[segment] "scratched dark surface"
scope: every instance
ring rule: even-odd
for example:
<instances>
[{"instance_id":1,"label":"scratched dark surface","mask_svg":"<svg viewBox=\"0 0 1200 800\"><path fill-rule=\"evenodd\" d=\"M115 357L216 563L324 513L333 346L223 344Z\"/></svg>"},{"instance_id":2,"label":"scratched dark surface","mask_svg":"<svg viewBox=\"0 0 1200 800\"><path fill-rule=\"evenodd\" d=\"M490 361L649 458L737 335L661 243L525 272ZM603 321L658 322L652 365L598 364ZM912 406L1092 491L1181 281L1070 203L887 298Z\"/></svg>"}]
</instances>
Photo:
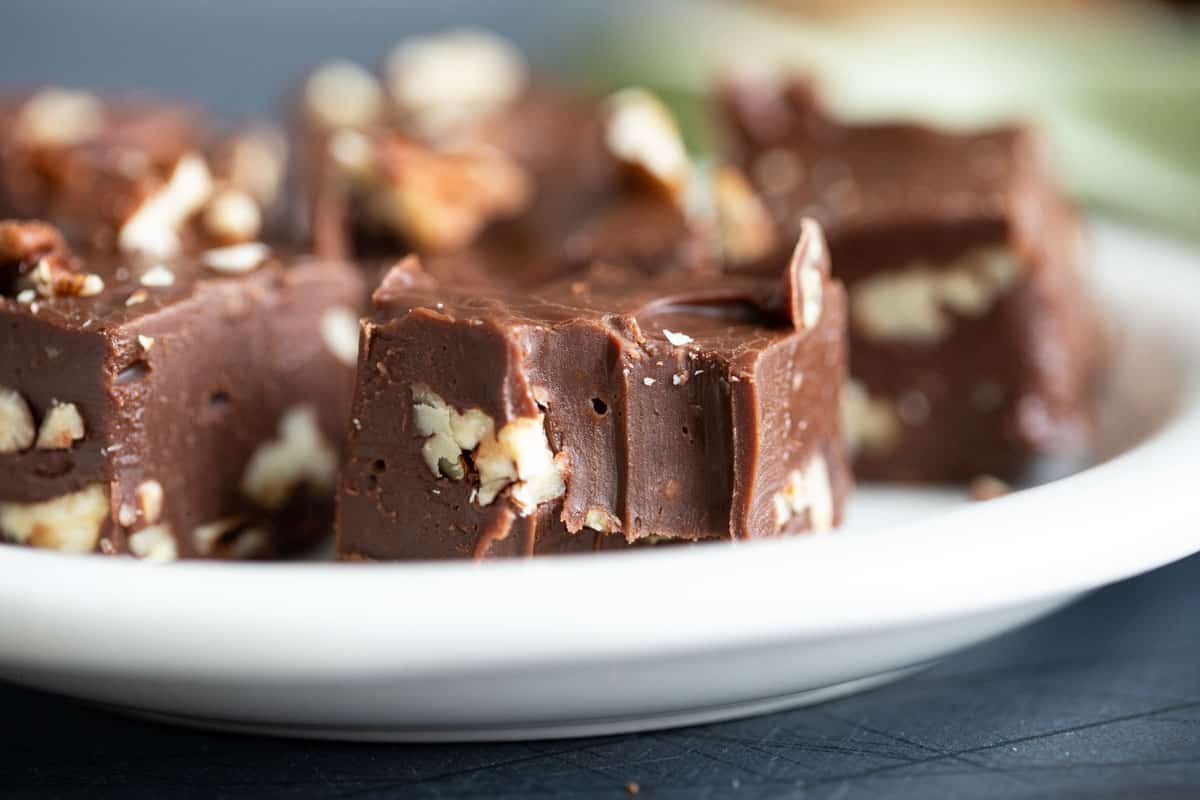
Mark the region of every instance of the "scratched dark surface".
<instances>
[{"instance_id":1,"label":"scratched dark surface","mask_svg":"<svg viewBox=\"0 0 1200 800\"><path fill-rule=\"evenodd\" d=\"M901 683L821 706L732 722L650 734L530 743L424 746L322 743L202 733L128 720L57 698L0 685L0 797L197 797L624 798L630 781L638 784L638 798L869 798L1200 797L1200 556L1105 590L1038 624L969 650Z\"/></svg>"}]
</instances>

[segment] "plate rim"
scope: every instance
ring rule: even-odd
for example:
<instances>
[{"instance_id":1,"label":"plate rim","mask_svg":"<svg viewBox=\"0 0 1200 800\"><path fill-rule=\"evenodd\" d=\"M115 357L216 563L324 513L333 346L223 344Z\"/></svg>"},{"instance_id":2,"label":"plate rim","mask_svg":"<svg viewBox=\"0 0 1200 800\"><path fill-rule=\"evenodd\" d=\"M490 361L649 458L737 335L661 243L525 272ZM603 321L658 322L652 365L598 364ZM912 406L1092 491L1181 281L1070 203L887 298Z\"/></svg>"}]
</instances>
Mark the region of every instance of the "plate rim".
<instances>
[{"instance_id":1,"label":"plate rim","mask_svg":"<svg viewBox=\"0 0 1200 800\"><path fill-rule=\"evenodd\" d=\"M1200 253L1180 243L1109 221L1092 226L1113 264L1097 272L1094 280L1124 304L1153 303L1157 322L1176 331L1184 383L1174 416L1142 442L1114 459L1049 484L912 522L839 537L837 533L682 549L486 563L348 564L241 564L198 562L157 565L0 546L0 607L0 660L26 665L74 663L86 652L90 668L123 669L133 662L151 673L273 674L292 678L376 669L426 672L460 664L516 666L553 659L617 658L765 641L854 635L892 626L924 623L1087 590L1155 568L1200 550L1200 534L1184 501L1195 484L1196 443L1200 441ZM1082 531L1079 502L1091 503Z\"/></svg>"}]
</instances>

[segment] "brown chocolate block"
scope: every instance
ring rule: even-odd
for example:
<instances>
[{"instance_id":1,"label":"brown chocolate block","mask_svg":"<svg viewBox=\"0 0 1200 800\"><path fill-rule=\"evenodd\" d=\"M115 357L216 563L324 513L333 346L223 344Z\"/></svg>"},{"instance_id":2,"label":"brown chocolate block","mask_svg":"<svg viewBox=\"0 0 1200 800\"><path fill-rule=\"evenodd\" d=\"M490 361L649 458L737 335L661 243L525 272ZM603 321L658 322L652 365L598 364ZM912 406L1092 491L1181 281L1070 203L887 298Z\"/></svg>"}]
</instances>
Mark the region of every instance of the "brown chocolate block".
<instances>
[{"instance_id":1,"label":"brown chocolate block","mask_svg":"<svg viewBox=\"0 0 1200 800\"><path fill-rule=\"evenodd\" d=\"M1083 450L1090 427L1089 399L1101 351L1098 318L1080 272L1081 236L1075 213L1057 192L1028 129L1013 126L969 134L907 124L847 124L826 113L806 82L732 81L722 88L721 105L733 158L744 169L783 234L794 233L801 216L813 216L825 226L837 275L846 283L849 294L852 384L846 395L856 472L860 477L905 480L967 480L978 474L1014 475L1040 453Z\"/></svg>"},{"instance_id":2,"label":"brown chocolate block","mask_svg":"<svg viewBox=\"0 0 1200 800\"><path fill-rule=\"evenodd\" d=\"M830 528L838 523L851 482L843 450L837 398L845 375L844 293L828 274L828 261L818 227L810 223L786 268L771 277L694 264L650 269L637 261L598 260L533 288L459 280L439 282L411 259L392 270L375 296L375 311L364 322L352 431L339 493L337 549L341 558L353 559L485 558L598 550L662 543L752 538Z\"/></svg>"},{"instance_id":3,"label":"brown chocolate block","mask_svg":"<svg viewBox=\"0 0 1200 800\"><path fill-rule=\"evenodd\" d=\"M138 97L102 98L86 92L50 88L0 98L0 217L44 219L58 226L74 245L91 250L168 257L183 252L194 253L207 248L269 238L282 224L281 186L286 159L286 145L278 131L260 124L233 131L216 131L201 112L184 104Z\"/></svg>"},{"instance_id":4,"label":"brown chocolate block","mask_svg":"<svg viewBox=\"0 0 1200 800\"><path fill-rule=\"evenodd\" d=\"M395 258L414 252L424 255L454 253L490 238L498 250L535 247L580 264L593 256L600 240L609 248L622 239L601 226L608 224L625 232L628 221L637 223L632 245L646 252L678 237L682 222L683 192L690 166L673 118L645 92L628 92L606 99L531 78L522 58L509 43L488 35L459 33L407 40L396 47L379 76L346 61L327 64L310 77L298 103L309 227L316 252L336 257ZM674 200L674 210L655 209L655 219L642 222L632 210L621 220L601 213L649 183ZM653 169L631 164L646 162L646 148L653 148ZM471 64L479 71L463 78Z\"/></svg>"},{"instance_id":5,"label":"brown chocolate block","mask_svg":"<svg viewBox=\"0 0 1200 800\"><path fill-rule=\"evenodd\" d=\"M277 255L260 243L245 243L163 261L145 261L113 254L73 258L49 225L0 222L0 438L0 539L61 550L132 554L147 558L260 556L295 549L329 530L335 474L352 392L359 303L364 291L359 271L338 264Z\"/></svg>"}]
</instances>

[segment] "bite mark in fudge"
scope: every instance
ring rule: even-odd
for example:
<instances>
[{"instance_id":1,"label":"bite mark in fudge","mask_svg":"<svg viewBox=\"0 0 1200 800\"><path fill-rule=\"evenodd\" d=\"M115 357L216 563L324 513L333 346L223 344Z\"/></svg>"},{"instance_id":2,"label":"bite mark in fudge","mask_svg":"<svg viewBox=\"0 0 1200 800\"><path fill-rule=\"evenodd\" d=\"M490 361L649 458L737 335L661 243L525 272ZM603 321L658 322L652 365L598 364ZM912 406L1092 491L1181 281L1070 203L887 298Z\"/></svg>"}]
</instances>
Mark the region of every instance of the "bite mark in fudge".
<instances>
[{"instance_id":1,"label":"bite mark in fudge","mask_svg":"<svg viewBox=\"0 0 1200 800\"><path fill-rule=\"evenodd\" d=\"M1077 219L1066 201L1057 194L1031 134L1018 126L964 134L905 124L851 124L838 121L823 108L806 82L762 80L727 83L720 96L731 149L782 234L794 234L801 216L815 216L825 227L837 272L849 289L852 373L859 384L845 393L857 473L862 477L907 480L967 480L980 473L1012 475L1041 453L1085 449L1090 425L1090 396L1099 366L1102 338L1097 316L1080 271L1081 244Z\"/></svg>"},{"instance_id":2,"label":"bite mark in fudge","mask_svg":"<svg viewBox=\"0 0 1200 800\"><path fill-rule=\"evenodd\" d=\"M0 242L7 243L0 270L15 277L0 302L0 462L0 539L63 550L131 554L148 559L276 553L298 547L327 531L331 520L335 470L354 380L343 342L334 351L322 331L322 320L331 312L351 313L364 291L358 270L305 257L286 258L258 244L251 268L221 270L222 258L179 258L156 264L108 253L75 258L58 244L47 251L44 225L0 221ZM103 285L96 293L76 291L73 283L45 279L43 265L54 256L75 269L69 276L95 276ZM36 300L17 299L31 290Z\"/></svg>"},{"instance_id":3,"label":"bite mark in fudge","mask_svg":"<svg viewBox=\"0 0 1200 800\"><path fill-rule=\"evenodd\" d=\"M261 124L215 134L198 111L181 104L134 98L103 99L89 93L50 88L7 98L0 102L0 217L44 218L61 228L72 242L93 249L167 257L222 244L252 241L263 236L283 211L279 197L287 146L279 133Z\"/></svg>"},{"instance_id":4,"label":"bite mark in fudge","mask_svg":"<svg viewBox=\"0 0 1200 800\"><path fill-rule=\"evenodd\" d=\"M845 294L829 277L828 258L816 224L808 226L786 268L777 277L698 266L648 271L635 262L593 262L539 288L513 289L492 283L438 282L410 259L389 274L375 296L375 312L364 321L353 427L339 494L338 553L350 559L483 558L619 548L669 542L748 538L826 529L836 524L851 482L843 453L838 396L845 377Z\"/></svg>"}]
</instances>

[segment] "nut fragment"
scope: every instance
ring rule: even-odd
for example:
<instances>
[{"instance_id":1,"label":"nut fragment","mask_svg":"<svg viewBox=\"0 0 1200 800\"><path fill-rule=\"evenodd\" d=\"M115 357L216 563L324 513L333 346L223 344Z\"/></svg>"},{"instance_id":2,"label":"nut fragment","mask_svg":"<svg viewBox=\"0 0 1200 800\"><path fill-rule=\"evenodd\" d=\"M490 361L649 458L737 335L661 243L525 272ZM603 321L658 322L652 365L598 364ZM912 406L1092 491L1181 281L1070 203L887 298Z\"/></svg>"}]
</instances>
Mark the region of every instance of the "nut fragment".
<instances>
[{"instance_id":1,"label":"nut fragment","mask_svg":"<svg viewBox=\"0 0 1200 800\"><path fill-rule=\"evenodd\" d=\"M266 532L260 528L250 528L238 533L229 544L228 557L235 560L245 560L260 557L269 551L270 541Z\"/></svg>"},{"instance_id":2,"label":"nut fragment","mask_svg":"<svg viewBox=\"0 0 1200 800\"><path fill-rule=\"evenodd\" d=\"M818 453L813 455L803 469L794 470L789 474L784 486L774 497L775 519L777 527L781 529L795 516L807 512L809 528L814 531L825 531L834 527L835 513L832 489L825 459Z\"/></svg>"},{"instance_id":3,"label":"nut fragment","mask_svg":"<svg viewBox=\"0 0 1200 800\"><path fill-rule=\"evenodd\" d=\"M270 207L278 197L285 173L288 153L287 141L283 134L272 125L257 124L242 131L235 135L229 145L227 178L231 186L248 193L262 209Z\"/></svg>"},{"instance_id":4,"label":"nut fragment","mask_svg":"<svg viewBox=\"0 0 1200 800\"><path fill-rule=\"evenodd\" d=\"M874 339L906 341L926 345L936 344L949 334L953 323L949 311L966 318L978 318L987 314L1000 296L1012 288L1020 277L1021 267L1016 255L1004 248L981 248L970 251L939 270L922 263L866 277L851 287L851 310L854 327L860 334Z\"/></svg>"},{"instance_id":5,"label":"nut fragment","mask_svg":"<svg viewBox=\"0 0 1200 800\"><path fill-rule=\"evenodd\" d=\"M26 141L42 147L66 147L82 143L96 137L102 132L104 124L104 110L101 101L90 93L59 88L49 88L39 92L25 102L20 111L15 127L16 134Z\"/></svg>"},{"instance_id":6,"label":"nut fragment","mask_svg":"<svg viewBox=\"0 0 1200 800\"><path fill-rule=\"evenodd\" d=\"M142 285L155 288L171 286L175 281L175 275L167 266L159 264L155 266L142 275L140 281Z\"/></svg>"},{"instance_id":7,"label":"nut fragment","mask_svg":"<svg viewBox=\"0 0 1200 800\"><path fill-rule=\"evenodd\" d=\"M370 195L369 209L375 221L409 239L417 248L432 252L452 251L468 244L488 221L513 215L526 207L532 198L532 181L526 171L504 153L492 148L478 147L456 152L436 152L409 142L389 140L384 156L385 173Z\"/></svg>"},{"instance_id":8,"label":"nut fragment","mask_svg":"<svg viewBox=\"0 0 1200 800\"><path fill-rule=\"evenodd\" d=\"M209 233L221 241L233 243L250 241L257 237L262 228L262 217L258 204L250 194L239 189L223 189L214 196L208 206L204 216L204 224Z\"/></svg>"},{"instance_id":9,"label":"nut fragment","mask_svg":"<svg viewBox=\"0 0 1200 800\"><path fill-rule=\"evenodd\" d=\"M351 310L344 307L333 307L324 312L320 321L321 336L330 352L347 366L355 366L357 362L359 335L358 316Z\"/></svg>"},{"instance_id":10,"label":"nut fragment","mask_svg":"<svg viewBox=\"0 0 1200 800\"><path fill-rule=\"evenodd\" d=\"M686 334L678 332L673 332L664 328L662 333L669 343L675 346L681 346L694 342L693 338Z\"/></svg>"},{"instance_id":11,"label":"nut fragment","mask_svg":"<svg viewBox=\"0 0 1200 800\"><path fill-rule=\"evenodd\" d=\"M422 456L434 475L460 480L467 476L462 455L472 454L479 483L474 497L480 506L490 505L499 493L510 487L509 496L523 515L531 514L541 503L562 495L566 491L560 463L550 449L544 426L544 417L514 419L496 432L493 419L478 409L461 412L448 406L443 399L423 383L412 387L414 402L414 422L418 433L427 437L422 447Z\"/></svg>"},{"instance_id":12,"label":"nut fragment","mask_svg":"<svg viewBox=\"0 0 1200 800\"><path fill-rule=\"evenodd\" d=\"M790 274L798 275L802 298L801 321L805 329L813 329L819 321L823 305L823 285L824 277L821 271L821 265L826 256L824 237L814 221L807 218L804 222L804 228L792 256L792 264L789 269Z\"/></svg>"},{"instance_id":13,"label":"nut fragment","mask_svg":"<svg viewBox=\"0 0 1200 800\"><path fill-rule=\"evenodd\" d=\"M33 445L35 437L35 428L33 416L24 398L17 391L4 387L0 387L0 454L14 453L27 449Z\"/></svg>"},{"instance_id":14,"label":"nut fragment","mask_svg":"<svg viewBox=\"0 0 1200 800\"><path fill-rule=\"evenodd\" d=\"M179 159L166 183L155 193L148 197L120 229L118 236L119 247L124 251L163 257L175 255L181 247L178 231L185 221L203 208L212 193L213 181L207 164L201 155L189 153Z\"/></svg>"},{"instance_id":15,"label":"nut fragment","mask_svg":"<svg viewBox=\"0 0 1200 800\"><path fill-rule=\"evenodd\" d=\"M593 507L588 509L585 514L584 527L603 533L621 532L622 528L620 520L610 513L602 509Z\"/></svg>"},{"instance_id":16,"label":"nut fragment","mask_svg":"<svg viewBox=\"0 0 1200 800\"><path fill-rule=\"evenodd\" d=\"M226 274L244 274L252 271L261 265L268 257L271 249L266 245L259 242L247 242L222 248L211 249L204 252L202 258L207 267L215 271Z\"/></svg>"},{"instance_id":17,"label":"nut fragment","mask_svg":"<svg viewBox=\"0 0 1200 800\"><path fill-rule=\"evenodd\" d=\"M510 497L524 516L534 512L540 504L562 495L566 490L559 466L549 445L545 430L544 415L539 414L537 418L521 418L514 420L503 427L497 437L500 449L514 463L517 479L510 489ZM485 470L480 466L481 492L483 484L488 480Z\"/></svg>"},{"instance_id":18,"label":"nut fragment","mask_svg":"<svg viewBox=\"0 0 1200 800\"><path fill-rule=\"evenodd\" d=\"M211 555L216 552L217 547L221 540L244 524L244 520L239 517L229 517L198 526L193 531L192 537L196 552L203 556Z\"/></svg>"},{"instance_id":19,"label":"nut fragment","mask_svg":"<svg viewBox=\"0 0 1200 800\"><path fill-rule=\"evenodd\" d=\"M713 178L713 197L719 237L723 256L729 263L738 264L754 261L764 257L774 248L776 241L776 230L770 215L744 175L737 168L726 165L719 168Z\"/></svg>"},{"instance_id":20,"label":"nut fragment","mask_svg":"<svg viewBox=\"0 0 1200 800\"><path fill-rule=\"evenodd\" d=\"M143 519L148 523L152 524L157 523L161 516L163 505L164 492L161 483L156 480L150 479L139 484L135 491L142 514Z\"/></svg>"},{"instance_id":21,"label":"nut fragment","mask_svg":"<svg viewBox=\"0 0 1200 800\"><path fill-rule=\"evenodd\" d=\"M86 433L83 419L74 403L62 403L55 401L43 421L38 432L36 447L43 450L60 449L70 449L75 441L83 439Z\"/></svg>"},{"instance_id":22,"label":"nut fragment","mask_svg":"<svg viewBox=\"0 0 1200 800\"><path fill-rule=\"evenodd\" d=\"M843 388L841 396L841 410L843 435L849 455L853 457L862 452L881 454L890 450L898 441L901 431L899 416L893 404L885 399L871 396L864 385L856 380L850 380Z\"/></svg>"},{"instance_id":23,"label":"nut fragment","mask_svg":"<svg viewBox=\"0 0 1200 800\"><path fill-rule=\"evenodd\" d=\"M179 556L174 536L168 526L162 525L154 525L134 532L129 537L128 542L129 550L134 556L147 561L173 561Z\"/></svg>"},{"instance_id":24,"label":"nut fragment","mask_svg":"<svg viewBox=\"0 0 1200 800\"><path fill-rule=\"evenodd\" d=\"M277 509L283 506L296 489L303 485L322 492L332 490L337 468L337 452L321 432L316 410L309 406L299 406L288 410L280 419L278 438L260 445L251 458L245 470L241 484L243 494L266 509Z\"/></svg>"},{"instance_id":25,"label":"nut fragment","mask_svg":"<svg viewBox=\"0 0 1200 800\"><path fill-rule=\"evenodd\" d=\"M611 153L620 161L665 190L670 196L681 202L686 192L691 172L691 164L678 125L668 108L654 95L644 89L633 88L620 91L610 97L608 103L608 117L605 134L606 143Z\"/></svg>"},{"instance_id":26,"label":"nut fragment","mask_svg":"<svg viewBox=\"0 0 1200 800\"><path fill-rule=\"evenodd\" d=\"M328 129L348 127L365 127L375 122L382 114L384 103L384 93L375 77L359 65L345 60L334 60L323 65L309 77L304 90L305 109L313 122Z\"/></svg>"},{"instance_id":27,"label":"nut fragment","mask_svg":"<svg viewBox=\"0 0 1200 800\"><path fill-rule=\"evenodd\" d=\"M527 83L527 69L522 55L511 43L488 32L476 30L456 30L433 36L411 39L400 44L389 54L385 67L388 90L404 122L411 131L431 141L441 141L460 132L467 126L505 108L523 92Z\"/></svg>"},{"instance_id":28,"label":"nut fragment","mask_svg":"<svg viewBox=\"0 0 1200 800\"><path fill-rule=\"evenodd\" d=\"M66 258L56 255L51 255L40 259L31 276L37 293L44 297L94 296L102 292L105 286L103 279L98 275L75 271L74 265Z\"/></svg>"},{"instance_id":29,"label":"nut fragment","mask_svg":"<svg viewBox=\"0 0 1200 800\"><path fill-rule=\"evenodd\" d=\"M990 475L980 475L973 479L969 486L969 496L972 501L985 501L999 498L1009 494L1013 491L1012 487L1002 480Z\"/></svg>"},{"instance_id":30,"label":"nut fragment","mask_svg":"<svg viewBox=\"0 0 1200 800\"><path fill-rule=\"evenodd\" d=\"M67 255L68 249L64 239L58 229L46 223L36 221L4 220L0 222L0 263L23 263L31 265L52 254Z\"/></svg>"},{"instance_id":31,"label":"nut fragment","mask_svg":"<svg viewBox=\"0 0 1200 800\"><path fill-rule=\"evenodd\" d=\"M95 549L104 523L109 515L109 499L107 485L100 483L93 483L76 492L38 503L0 503L0 534L12 541L29 544L33 546L72 552L90 552Z\"/></svg>"},{"instance_id":32,"label":"nut fragment","mask_svg":"<svg viewBox=\"0 0 1200 800\"><path fill-rule=\"evenodd\" d=\"M337 167L346 176L358 179L363 179L369 176L374 160L373 144L370 138L361 132L350 128L344 128L335 132L329 139L327 147L330 156Z\"/></svg>"}]
</instances>

